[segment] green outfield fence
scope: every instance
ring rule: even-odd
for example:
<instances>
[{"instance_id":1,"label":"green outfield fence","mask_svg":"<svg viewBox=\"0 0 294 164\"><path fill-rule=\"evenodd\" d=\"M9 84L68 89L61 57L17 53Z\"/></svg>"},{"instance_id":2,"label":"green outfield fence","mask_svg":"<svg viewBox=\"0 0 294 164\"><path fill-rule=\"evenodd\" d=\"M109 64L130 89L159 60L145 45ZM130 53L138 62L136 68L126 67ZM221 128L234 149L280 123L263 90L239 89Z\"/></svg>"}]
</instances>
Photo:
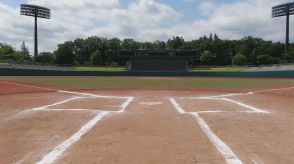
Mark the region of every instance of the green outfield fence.
<instances>
[{"instance_id":1,"label":"green outfield fence","mask_svg":"<svg viewBox=\"0 0 294 164\"><path fill-rule=\"evenodd\" d=\"M257 72L132 72L134 71L126 72L108 72L86 71L68 71L46 70L42 70L22 69L0 68L0 76L174 76L195 77L199 76L208 77L276 77L293 78L294 76L294 70L290 71L277 71Z\"/></svg>"}]
</instances>

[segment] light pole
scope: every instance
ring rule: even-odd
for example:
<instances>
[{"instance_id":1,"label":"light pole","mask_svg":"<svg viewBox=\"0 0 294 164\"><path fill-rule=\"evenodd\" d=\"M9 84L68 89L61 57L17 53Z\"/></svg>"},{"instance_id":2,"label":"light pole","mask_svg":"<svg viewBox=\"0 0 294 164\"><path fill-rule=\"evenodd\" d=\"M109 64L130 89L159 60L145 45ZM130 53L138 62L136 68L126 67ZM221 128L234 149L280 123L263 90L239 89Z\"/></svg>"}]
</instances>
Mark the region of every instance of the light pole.
<instances>
[{"instance_id":1,"label":"light pole","mask_svg":"<svg viewBox=\"0 0 294 164\"><path fill-rule=\"evenodd\" d=\"M294 13L294 2L291 2L287 3L279 5L272 7L272 16L273 18L278 17L286 16L286 33L285 48L285 52L288 52L289 50L289 29L290 15L293 15Z\"/></svg>"},{"instance_id":2,"label":"light pole","mask_svg":"<svg viewBox=\"0 0 294 164\"><path fill-rule=\"evenodd\" d=\"M21 15L30 16L34 17L35 22L34 31L34 61L35 61L37 56L38 56L38 22L38 18L41 18L50 19L51 16L50 9L43 7L34 5L22 4L20 6L20 13Z\"/></svg>"}]
</instances>

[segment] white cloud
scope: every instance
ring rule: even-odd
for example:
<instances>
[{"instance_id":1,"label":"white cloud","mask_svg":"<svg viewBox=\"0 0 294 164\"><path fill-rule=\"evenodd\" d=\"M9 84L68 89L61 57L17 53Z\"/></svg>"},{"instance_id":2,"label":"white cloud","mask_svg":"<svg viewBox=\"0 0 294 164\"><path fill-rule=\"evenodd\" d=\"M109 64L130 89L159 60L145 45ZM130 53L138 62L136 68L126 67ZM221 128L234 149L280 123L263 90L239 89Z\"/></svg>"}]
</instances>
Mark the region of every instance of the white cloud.
<instances>
[{"instance_id":1,"label":"white cloud","mask_svg":"<svg viewBox=\"0 0 294 164\"><path fill-rule=\"evenodd\" d=\"M210 1L202 1L199 6L199 10L203 16L203 18L195 20L194 22L188 22L180 24L169 29L174 35L178 35L183 36L187 39L193 39L204 35L208 35L211 33L217 33L222 37L228 39L239 39L245 36L249 35L264 38L268 40L283 41L285 36L285 18L271 18L271 7L284 1L268 0L240 0L233 3L222 3ZM294 23L291 23L291 26L294 26Z\"/></svg>"},{"instance_id":2,"label":"white cloud","mask_svg":"<svg viewBox=\"0 0 294 164\"><path fill-rule=\"evenodd\" d=\"M117 0L94 0L53 0L49 1L45 0L37 1L37 5L44 5L52 10L52 18L49 20L39 20L39 47L40 51L52 51L56 49L56 45L67 40L72 40L78 37L87 37L93 35L108 37L130 37L143 40L145 38L139 34L146 30L151 33L150 29L173 24L181 17L181 14L175 11L167 5L158 3L153 0L138 0L130 2L126 8ZM1 12L0 23L6 25L0 28L1 29L0 34L1 38L0 42L6 42L13 45L18 48L22 41L24 40L29 46L31 53L33 48L33 18L29 17L19 16L19 9L10 7L5 5L0 2L0 10L5 12ZM28 3L35 4L36 0L29 0ZM152 41L154 38L149 37ZM5 34L5 38L1 36Z\"/></svg>"},{"instance_id":3,"label":"white cloud","mask_svg":"<svg viewBox=\"0 0 294 164\"><path fill-rule=\"evenodd\" d=\"M160 3L155 0L134 0L125 6L118 0L49 0L39 0L37 4L47 6L52 9L52 20L39 20L39 39L40 51L52 51L56 49L56 45L67 40L72 40L78 37L87 37L93 35L105 37L116 37L125 38L130 37L139 40L144 41L165 40L175 35L183 36L187 40L194 39L210 33L217 33L222 37L228 39L238 39L248 35L260 37L276 41L284 41L285 19L281 18L271 19L271 7L285 0L237 0L233 3L222 3L218 1L209 1L197 0L199 4L199 14L202 17L192 21L187 21L184 15L178 12L167 4ZM14 8L6 5L0 2L0 42L5 42L19 48L22 41L26 42L30 49L31 53L33 48L33 17L19 16L19 8ZM181 3L194 0L183 0ZM36 0L28 0L33 4Z\"/></svg>"}]
</instances>

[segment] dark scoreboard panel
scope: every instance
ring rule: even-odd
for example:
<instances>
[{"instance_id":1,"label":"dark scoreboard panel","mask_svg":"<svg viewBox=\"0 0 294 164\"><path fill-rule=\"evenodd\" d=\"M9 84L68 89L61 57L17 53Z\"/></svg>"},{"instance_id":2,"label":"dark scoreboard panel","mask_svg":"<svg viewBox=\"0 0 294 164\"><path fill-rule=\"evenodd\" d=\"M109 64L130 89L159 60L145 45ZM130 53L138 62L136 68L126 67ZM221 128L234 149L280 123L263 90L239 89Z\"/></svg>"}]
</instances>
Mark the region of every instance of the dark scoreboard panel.
<instances>
[{"instance_id":1,"label":"dark scoreboard panel","mask_svg":"<svg viewBox=\"0 0 294 164\"><path fill-rule=\"evenodd\" d=\"M158 50L138 49L136 50L120 50L118 56L119 57L126 58L130 60L130 69L133 71L141 71L152 72L159 71L163 72L166 71L166 72L170 71L174 72L187 71L189 70L188 63L189 60L194 58L199 57L199 50L197 49L182 50L178 49Z\"/></svg>"},{"instance_id":2,"label":"dark scoreboard panel","mask_svg":"<svg viewBox=\"0 0 294 164\"><path fill-rule=\"evenodd\" d=\"M131 58L131 70L134 71L187 71L188 69L187 59L186 58L178 57L171 57L167 58L161 57L152 57L144 58L141 57L137 58Z\"/></svg>"}]
</instances>

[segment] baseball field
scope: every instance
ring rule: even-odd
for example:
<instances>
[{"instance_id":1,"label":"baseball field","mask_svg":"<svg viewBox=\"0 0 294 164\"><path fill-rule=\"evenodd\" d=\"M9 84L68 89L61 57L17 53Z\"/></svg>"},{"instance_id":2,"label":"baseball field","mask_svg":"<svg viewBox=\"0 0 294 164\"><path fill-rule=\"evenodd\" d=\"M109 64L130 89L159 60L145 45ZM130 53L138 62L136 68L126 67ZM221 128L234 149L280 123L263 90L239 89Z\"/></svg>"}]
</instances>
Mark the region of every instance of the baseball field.
<instances>
[{"instance_id":1,"label":"baseball field","mask_svg":"<svg viewBox=\"0 0 294 164\"><path fill-rule=\"evenodd\" d=\"M220 163L237 164L246 163L261 164L294 163L294 79L270 78L236 78L192 77L0 77L0 163L36 163L40 164L57 163L142 164L177 164Z\"/></svg>"}]
</instances>

